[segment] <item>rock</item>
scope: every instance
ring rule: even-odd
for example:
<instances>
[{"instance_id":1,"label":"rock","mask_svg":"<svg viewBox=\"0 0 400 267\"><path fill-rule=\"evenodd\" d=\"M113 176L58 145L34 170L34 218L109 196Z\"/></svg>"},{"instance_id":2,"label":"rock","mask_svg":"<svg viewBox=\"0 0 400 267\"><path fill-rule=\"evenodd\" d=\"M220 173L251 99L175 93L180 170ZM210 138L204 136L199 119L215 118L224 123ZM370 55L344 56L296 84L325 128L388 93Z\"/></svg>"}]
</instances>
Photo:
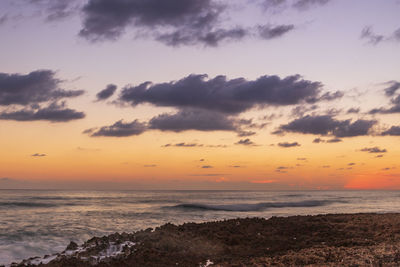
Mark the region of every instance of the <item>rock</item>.
<instances>
[{"instance_id":1,"label":"rock","mask_svg":"<svg viewBox=\"0 0 400 267\"><path fill-rule=\"evenodd\" d=\"M79 252L72 255L65 255L44 265L51 267L58 267L67 266L84 267L92 265L99 266L144 266L148 267L171 266L197 266L211 258L215 266L335 266L363 266L367 264L373 266L400 266L400 214L336 214L331 215L280 217L275 217L268 220L261 218L248 218L196 224L188 223L178 226L169 223L152 231L140 231L130 234L113 234L106 237L92 238L80 247ZM79 246L73 242L68 245L67 250L76 250ZM115 254L115 248L120 251Z\"/></svg>"},{"instance_id":2,"label":"rock","mask_svg":"<svg viewBox=\"0 0 400 267\"><path fill-rule=\"evenodd\" d=\"M72 241L71 241L67 247L66 246L66 250L77 250L78 248L78 244Z\"/></svg>"}]
</instances>

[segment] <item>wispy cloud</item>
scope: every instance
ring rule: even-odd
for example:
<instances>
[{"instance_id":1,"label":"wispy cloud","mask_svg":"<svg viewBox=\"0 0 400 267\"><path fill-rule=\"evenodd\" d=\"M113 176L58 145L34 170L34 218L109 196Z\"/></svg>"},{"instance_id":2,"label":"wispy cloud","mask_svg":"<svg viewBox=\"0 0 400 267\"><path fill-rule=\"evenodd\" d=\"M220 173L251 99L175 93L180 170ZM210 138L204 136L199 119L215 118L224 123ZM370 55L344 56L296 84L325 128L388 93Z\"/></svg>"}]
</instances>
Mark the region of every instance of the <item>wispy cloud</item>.
<instances>
[{"instance_id":1,"label":"wispy cloud","mask_svg":"<svg viewBox=\"0 0 400 267\"><path fill-rule=\"evenodd\" d=\"M35 153L30 156L35 157L44 157L48 155L41 153L40 153Z\"/></svg>"},{"instance_id":2,"label":"wispy cloud","mask_svg":"<svg viewBox=\"0 0 400 267\"><path fill-rule=\"evenodd\" d=\"M278 143L278 146L285 148L298 147L302 145L297 142L281 142L283 143Z\"/></svg>"}]
</instances>

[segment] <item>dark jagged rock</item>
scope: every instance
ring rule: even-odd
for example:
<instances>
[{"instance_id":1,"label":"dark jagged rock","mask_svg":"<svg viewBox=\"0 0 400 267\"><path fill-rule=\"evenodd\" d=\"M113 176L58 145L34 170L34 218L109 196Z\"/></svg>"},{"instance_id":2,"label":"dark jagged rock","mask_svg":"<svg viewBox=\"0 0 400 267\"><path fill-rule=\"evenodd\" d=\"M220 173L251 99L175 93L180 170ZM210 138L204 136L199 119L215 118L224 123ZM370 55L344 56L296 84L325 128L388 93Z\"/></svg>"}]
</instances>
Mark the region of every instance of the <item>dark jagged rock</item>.
<instances>
[{"instance_id":1,"label":"dark jagged rock","mask_svg":"<svg viewBox=\"0 0 400 267\"><path fill-rule=\"evenodd\" d=\"M49 256L45 259L35 258L23 261L20 265L39 264L52 267L71 266L183 266L336 266L400 266L400 214L338 214L331 215L280 217L273 217L269 219L253 218L237 219L197 224L193 223L188 223L178 226L168 223L155 229L148 229L129 234L125 233L93 238L79 246L72 241L65 252Z\"/></svg>"},{"instance_id":2,"label":"dark jagged rock","mask_svg":"<svg viewBox=\"0 0 400 267\"><path fill-rule=\"evenodd\" d=\"M72 241L70 243L66 248L66 250L77 250L78 248L78 244Z\"/></svg>"}]
</instances>

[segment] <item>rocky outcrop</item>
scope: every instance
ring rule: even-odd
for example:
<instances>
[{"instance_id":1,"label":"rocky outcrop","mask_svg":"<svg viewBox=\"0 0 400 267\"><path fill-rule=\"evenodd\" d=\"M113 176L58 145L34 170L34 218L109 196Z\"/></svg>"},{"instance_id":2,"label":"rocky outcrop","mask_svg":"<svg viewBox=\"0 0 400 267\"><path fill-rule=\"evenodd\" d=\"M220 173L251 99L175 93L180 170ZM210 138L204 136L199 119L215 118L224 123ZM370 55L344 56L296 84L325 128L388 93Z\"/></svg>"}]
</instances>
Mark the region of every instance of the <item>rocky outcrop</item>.
<instances>
[{"instance_id":1,"label":"rocky outcrop","mask_svg":"<svg viewBox=\"0 0 400 267\"><path fill-rule=\"evenodd\" d=\"M79 246L71 242L65 251L42 258L33 258L14 265L19 266L35 265L56 267L63 266L217 266L341 266L400 266L400 214L338 214L336 215L298 216L284 218L280 217L275 217L268 219L256 218L236 219L216 222L198 223L188 223L178 226L171 224L167 224L154 229L149 229L129 234L125 233L93 238Z\"/></svg>"}]
</instances>

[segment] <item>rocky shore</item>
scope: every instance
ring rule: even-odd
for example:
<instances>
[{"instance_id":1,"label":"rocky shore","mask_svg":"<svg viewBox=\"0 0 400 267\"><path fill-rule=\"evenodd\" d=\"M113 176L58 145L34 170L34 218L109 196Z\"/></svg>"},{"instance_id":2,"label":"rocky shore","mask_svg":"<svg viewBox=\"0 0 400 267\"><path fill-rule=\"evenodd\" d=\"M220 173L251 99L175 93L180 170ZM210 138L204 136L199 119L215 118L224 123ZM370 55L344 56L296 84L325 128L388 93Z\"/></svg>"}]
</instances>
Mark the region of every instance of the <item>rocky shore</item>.
<instances>
[{"instance_id":1,"label":"rocky shore","mask_svg":"<svg viewBox=\"0 0 400 267\"><path fill-rule=\"evenodd\" d=\"M269 219L251 218L202 223L187 223L179 226L167 224L154 229L149 229L132 233L116 233L108 236L92 238L81 245L71 242L66 249L61 253L28 259L18 263L13 263L11 266L108 266L400 266L400 214L337 214L331 215L280 217L274 217Z\"/></svg>"}]
</instances>

